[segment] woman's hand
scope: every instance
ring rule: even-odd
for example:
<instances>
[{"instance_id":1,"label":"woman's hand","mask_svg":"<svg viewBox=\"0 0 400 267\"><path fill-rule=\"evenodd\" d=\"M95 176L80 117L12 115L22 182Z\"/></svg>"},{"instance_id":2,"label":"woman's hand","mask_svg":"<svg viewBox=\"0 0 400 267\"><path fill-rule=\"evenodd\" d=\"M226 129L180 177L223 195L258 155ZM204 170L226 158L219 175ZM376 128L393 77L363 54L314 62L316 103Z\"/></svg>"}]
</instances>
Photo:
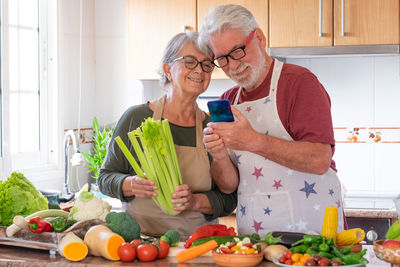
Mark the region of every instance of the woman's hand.
<instances>
[{"instance_id":1,"label":"woman's hand","mask_svg":"<svg viewBox=\"0 0 400 267\"><path fill-rule=\"evenodd\" d=\"M209 152L213 158L213 160L223 159L228 157L228 154L224 144L223 140L219 135L215 134L213 128L211 127L212 123L209 123L205 129L204 127L203 134L203 142L207 150L207 152Z\"/></svg>"},{"instance_id":2,"label":"woman's hand","mask_svg":"<svg viewBox=\"0 0 400 267\"><path fill-rule=\"evenodd\" d=\"M173 192L172 198L173 196L172 203L175 204L181 204L179 205L174 207L174 210L179 211L190 210L194 210L196 204L196 200L189 187L187 184L183 184L176 187L176 190L174 194Z\"/></svg>"},{"instance_id":3,"label":"woman's hand","mask_svg":"<svg viewBox=\"0 0 400 267\"><path fill-rule=\"evenodd\" d=\"M171 196L173 197L172 202L174 204L182 204L174 207L174 210L179 211L189 210L201 212L207 214L213 214L213 209L206 195L201 193L193 194L187 184L184 184L176 187L176 192Z\"/></svg>"},{"instance_id":4,"label":"woman's hand","mask_svg":"<svg viewBox=\"0 0 400 267\"><path fill-rule=\"evenodd\" d=\"M123 194L126 197L133 196L141 198L149 198L157 195L158 194L154 191L157 189L153 181L139 177L140 176L129 176L124 179L124 180L122 188Z\"/></svg>"}]
</instances>

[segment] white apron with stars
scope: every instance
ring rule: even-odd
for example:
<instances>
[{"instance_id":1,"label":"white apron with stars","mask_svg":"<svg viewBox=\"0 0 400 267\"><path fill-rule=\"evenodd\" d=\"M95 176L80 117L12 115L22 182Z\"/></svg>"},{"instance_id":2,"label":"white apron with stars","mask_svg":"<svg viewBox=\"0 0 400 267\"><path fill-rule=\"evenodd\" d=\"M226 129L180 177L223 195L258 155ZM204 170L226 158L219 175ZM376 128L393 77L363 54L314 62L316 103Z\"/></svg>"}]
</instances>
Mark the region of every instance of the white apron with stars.
<instances>
[{"instance_id":1,"label":"white apron with stars","mask_svg":"<svg viewBox=\"0 0 400 267\"><path fill-rule=\"evenodd\" d=\"M336 206L338 210L338 232L343 231L344 226L342 200L341 185L335 171L330 168L324 175L318 175L296 171L276 163L256 154L245 151L234 151L229 151L235 162L240 174L240 183L238 189L238 203L236 211L238 230L240 234L258 233L261 237L270 231L313 232L321 233L325 206ZM283 63L275 60L270 88L269 96L253 101L237 104L241 90L240 87L233 105L248 119L250 124L258 132L289 141L293 140L282 124L278 115L276 98L277 94L277 87Z\"/></svg>"}]
</instances>

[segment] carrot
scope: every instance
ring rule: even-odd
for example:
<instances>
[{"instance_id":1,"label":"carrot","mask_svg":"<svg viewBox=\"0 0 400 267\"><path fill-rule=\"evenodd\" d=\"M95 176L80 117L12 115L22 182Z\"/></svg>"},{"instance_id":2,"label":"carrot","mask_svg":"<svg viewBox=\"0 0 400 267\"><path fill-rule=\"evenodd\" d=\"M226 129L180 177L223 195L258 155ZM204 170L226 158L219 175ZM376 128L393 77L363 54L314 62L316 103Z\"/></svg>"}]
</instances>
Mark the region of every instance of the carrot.
<instances>
[{"instance_id":1,"label":"carrot","mask_svg":"<svg viewBox=\"0 0 400 267\"><path fill-rule=\"evenodd\" d=\"M198 246L190 248L186 250L179 252L176 256L178 263L182 263L202 255L203 254L217 247L218 247L218 243L214 240L211 240L207 242Z\"/></svg>"}]
</instances>

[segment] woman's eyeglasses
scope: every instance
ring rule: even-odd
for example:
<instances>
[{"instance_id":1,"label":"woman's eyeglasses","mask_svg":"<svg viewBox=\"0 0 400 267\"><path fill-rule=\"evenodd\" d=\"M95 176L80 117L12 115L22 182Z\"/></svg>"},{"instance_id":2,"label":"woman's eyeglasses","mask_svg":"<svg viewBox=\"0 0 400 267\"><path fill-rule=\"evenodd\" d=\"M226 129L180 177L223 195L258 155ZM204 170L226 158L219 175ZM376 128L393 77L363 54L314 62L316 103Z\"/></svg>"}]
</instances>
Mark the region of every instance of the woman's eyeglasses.
<instances>
[{"instance_id":1,"label":"woman's eyeglasses","mask_svg":"<svg viewBox=\"0 0 400 267\"><path fill-rule=\"evenodd\" d=\"M214 65L212 61L208 59L206 59L202 61L198 61L195 57L191 56L183 56L173 60L170 64L172 64L177 61L179 60L183 60L184 62L184 66L189 69L191 70L195 69L200 63L201 68L204 72L209 73L213 71L214 67Z\"/></svg>"},{"instance_id":2,"label":"woman's eyeglasses","mask_svg":"<svg viewBox=\"0 0 400 267\"><path fill-rule=\"evenodd\" d=\"M253 30L248 37L245 42L243 46L236 48L232 50L226 55L220 56L214 59L214 54L212 57L212 61L214 65L220 68L222 68L229 64L229 58L233 59L234 60L238 60L246 56L245 49L248 44L253 37L255 32L255 30Z\"/></svg>"}]
</instances>

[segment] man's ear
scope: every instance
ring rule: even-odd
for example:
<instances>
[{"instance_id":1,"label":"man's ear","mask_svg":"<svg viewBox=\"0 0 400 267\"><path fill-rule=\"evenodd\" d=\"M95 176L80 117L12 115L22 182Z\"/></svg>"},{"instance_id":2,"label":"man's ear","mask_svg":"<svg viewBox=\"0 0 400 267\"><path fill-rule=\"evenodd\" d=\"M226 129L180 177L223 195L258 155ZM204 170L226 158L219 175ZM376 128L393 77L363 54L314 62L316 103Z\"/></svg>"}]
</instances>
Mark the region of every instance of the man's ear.
<instances>
[{"instance_id":1,"label":"man's ear","mask_svg":"<svg viewBox=\"0 0 400 267\"><path fill-rule=\"evenodd\" d=\"M170 67L169 63L164 63L163 66L163 71L169 81L171 81L171 75L170 71L171 65Z\"/></svg>"},{"instance_id":2,"label":"man's ear","mask_svg":"<svg viewBox=\"0 0 400 267\"><path fill-rule=\"evenodd\" d=\"M256 28L255 31L255 36L257 39L261 47L261 48L266 49L266 38L263 32L260 28Z\"/></svg>"}]
</instances>

